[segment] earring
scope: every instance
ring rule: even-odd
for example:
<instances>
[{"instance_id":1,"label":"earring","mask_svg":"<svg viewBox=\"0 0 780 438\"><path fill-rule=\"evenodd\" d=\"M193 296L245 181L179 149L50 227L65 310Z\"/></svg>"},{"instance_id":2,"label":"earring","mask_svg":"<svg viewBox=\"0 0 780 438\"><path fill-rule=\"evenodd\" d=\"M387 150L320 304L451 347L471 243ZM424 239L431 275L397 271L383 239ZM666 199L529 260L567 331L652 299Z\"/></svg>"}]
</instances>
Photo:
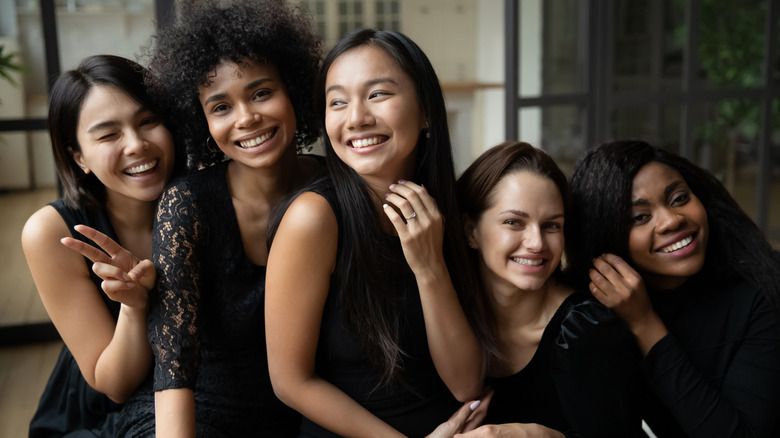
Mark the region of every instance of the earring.
<instances>
[{"instance_id":1,"label":"earring","mask_svg":"<svg viewBox=\"0 0 780 438\"><path fill-rule=\"evenodd\" d=\"M476 249L476 245L471 241L469 241L468 244L469 248L474 249Z\"/></svg>"},{"instance_id":2,"label":"earring","mask_svg":"<svg viewBox=\"0 0 780 438\"><path fill-rule=\"evenodd\" d=\"M428 139L430 139L430 133L428 121L426 121L425 136Z\"/></svg>"},{"instance_id":3,"label":"earring","mask_svg":"<svg viewBox=\"0 0 780 438\"><path fill-rule=\"evenodd\" d=\"M216 143L211 136L208 136L206 140L206 147L208 151L213 152L215 153L219 151L219 147L216 144ZM212 145L213 142L213 147Z\"/></svg>"}]
</instances>

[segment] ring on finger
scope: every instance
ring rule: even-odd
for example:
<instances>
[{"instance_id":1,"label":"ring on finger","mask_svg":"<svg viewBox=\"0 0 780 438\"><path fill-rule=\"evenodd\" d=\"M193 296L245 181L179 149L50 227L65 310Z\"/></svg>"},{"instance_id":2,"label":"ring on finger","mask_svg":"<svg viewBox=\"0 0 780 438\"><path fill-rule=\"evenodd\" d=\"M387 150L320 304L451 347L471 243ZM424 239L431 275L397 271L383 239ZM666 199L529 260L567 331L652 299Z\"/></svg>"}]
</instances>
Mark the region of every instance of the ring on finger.
<instances>
[{"instance_id":1,"label":"ring on finger","mask_svg":"<svg viewBox=\"0 0 780 438\"><path fill-rule=\"evenodd\" d=\"M416 212L412 212L409 216L405 217L406 221L416 218L417 215Z\"/></svg>"}]
</instances>

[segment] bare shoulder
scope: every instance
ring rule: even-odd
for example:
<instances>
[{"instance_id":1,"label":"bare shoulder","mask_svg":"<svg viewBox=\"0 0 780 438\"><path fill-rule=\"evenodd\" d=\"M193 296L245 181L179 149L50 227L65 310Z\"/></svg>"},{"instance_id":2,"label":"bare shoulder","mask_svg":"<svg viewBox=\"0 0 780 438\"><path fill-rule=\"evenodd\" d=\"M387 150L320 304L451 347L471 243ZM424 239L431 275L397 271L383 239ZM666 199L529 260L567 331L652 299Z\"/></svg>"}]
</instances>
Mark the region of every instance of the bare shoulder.
<instances>
[{"instance_id":1,"label":"bare shoulder","mask_svg":"<svg viewBox=\"0 0 780 438\"><path fill-rule=\"evenodd\" d=\"M71 233L63 219L53 206L46 205L31 215L26 222L22 231L21 239L23 248L26 253L37 248L46 247L59 246L62 238L71 236Z\"/></svg>"},{"instance_id":2,"label":"bare shoulder","mask_svg":"<svg viewBox=\"0 0 780 438\"><path fill-rule=\"evenodd\" d=\"M329 231L336 232L337 228L337 220L334 212L329 202L322 196L313 192L304 192L293 201L285 213L280 228L280 234L283 228L292 228L300 232L311 231L320 233L324 231Z\"/></svg>"}]
</instances>

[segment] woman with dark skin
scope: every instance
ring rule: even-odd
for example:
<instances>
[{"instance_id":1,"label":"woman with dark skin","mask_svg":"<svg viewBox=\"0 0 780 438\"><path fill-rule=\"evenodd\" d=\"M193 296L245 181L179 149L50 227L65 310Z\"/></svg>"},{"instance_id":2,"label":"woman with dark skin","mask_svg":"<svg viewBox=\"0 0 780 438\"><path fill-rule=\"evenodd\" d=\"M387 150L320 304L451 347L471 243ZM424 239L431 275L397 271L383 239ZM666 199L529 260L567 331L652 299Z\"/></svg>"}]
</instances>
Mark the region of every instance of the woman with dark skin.
<instances>
[{"instance_id":1,"label":"woman with dark skin","mask_svg":"<svg viewBox=\"0 0 780 438\"><path fill-rule=\"evenodd\" d=\"M30 427L30 437L61 436L71 433L113 437L116 411L148 374L152 363L146 328L148 292L154 281L153 267L148 261L139 265L139 258L150 258L152 246L152 224L157 200L174 169L174 146L172 137L155 107L144 84L144 69L134 62L117 56L101 55L85 58L76 69L63 73L53 85L49 109L49 128L58 175L62 185L62 197L33 214L26 223L22 235L22 244L29 267L44 306L65 344ZM92 240L102 246L107 254L91 247Z\"/></svg>"},{"instance_id":2,"label":"woman with dark skin","mask_svg":"<svg viewBox=\"0 0 780 438\"><path fill-rule=\"evenodd\" d=\"M458 408L457 400L474 400L482 390L482 351L461 304L470 305L473 285L465 259L465 241L459 223L454 192L454 172L443 97L435 72L423 52L408 37L394 32L362 30L345 37L327 56L317 81L316 108L327 135L325 142L328 175L307 187L288 207L273 239L268 264L266 317L269 369L276 395L304 416L301 436L422 436L432 431ZM458 412L468 414L469 405Z\"/></svg>"},{"instance_id":3,"label":"woman with dark skin","mask_svg":"<svg viewBox=\"0 0 780 438\"><path fill-rule=\"evenodd\" d=\"M605 144L589 152L576 167L572 177L573 224L567 237L577 242L570 269L574 279L590 279L588 286L594 296L625 320L643 356L639 367L653 396L648 398L642 416L658 437L779 437L778 416L780 409L780 327L778 323L780 287L780 260L761 232L714 176L683 158L639 140L625 140Z\"/></svg>"},{"instance_id":4,"label":"woman with dark skin","mask_svg":"<svg viewBox=\"0 0 780 438\"><path fill-rule=\"evenodd\" d=\"M187 149L187 163L195 172L170 184L161 197L155 222L152 260L158 269L157 289L150 302L149 336L155 356L154 401L147 390L130 400L125 408L124 434L131 436L157 436L250 436L262 433L271 436L290 436L298 432L298 415L281 403L273 394L267 370L263 315L267 253L265 228L271 211L283 197L300 186L321 167L321 160L298 153L316 139L310 102L312 86L319 61L320 42L302 9L280 1L244 2L203 2L186 4L176 22L157 33L150 67L152 88L166 99Z\"/></svg>"},{"instance_id":5,"label":"woman with dark skin","mask_svg":"<svg viewBox=\"0 0 780 438\"><path fill-rule=\"evenodd\" d=\"M481 281L479 292L491 310L488 315L498 353L490 359L487 383L495 392L483 427L458 436L471 437L528 436L545 437L619 437L642 436L641 421L632 403L639 395L630 367L638 358L633 340L620 319L583 290L578 292L561 282L560 263L568 247L564 239L564 229L569 226L569 189L566 177L547 153L526 143L508 142L491 148L475 160L458 180L458 196L465 218L465 231L471 248L472 264L479 269Z\"/></svg>"}]
</instances>

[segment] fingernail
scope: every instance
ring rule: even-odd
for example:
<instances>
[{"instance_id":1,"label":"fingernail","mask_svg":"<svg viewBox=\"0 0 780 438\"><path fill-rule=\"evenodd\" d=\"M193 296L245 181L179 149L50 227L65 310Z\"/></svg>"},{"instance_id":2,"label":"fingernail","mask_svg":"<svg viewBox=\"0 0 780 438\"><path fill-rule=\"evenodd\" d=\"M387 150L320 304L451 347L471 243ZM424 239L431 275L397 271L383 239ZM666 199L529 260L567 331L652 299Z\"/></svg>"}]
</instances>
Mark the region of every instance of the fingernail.
<instances>
[{"instance_id":1,"label":"fingernail","mask_svg":"<svg viewBox=\"0 0 780 438\"><path fill-rule=\"evenodd\" d=\"M387 193L385 194L385 198L386 198L391 194Z\"/></svg>"},{"instance_id":2,"label":"fingernail","mask_svg":"<svg viewBox=\"0 0 780 438\"><path fill-rule=\"evenodd\" d=\"M473 411L479 406L481 402L480 400L477 400L472 403L471 402L470 409Z\"/></svg>"},{"instance_id":3,"label":"fingernail","mask_svg":"<svg viewBox=\"0 0 780 438\"><path fill-rule=\"evenodd\" d=\"M392 184L388 187L392 190L396 185L395 182L394 184Z\"/></svg>"},{"instance_id":4,"label":"fingernail","mask_svg":"<svg viewBox=\"0 0 780 438\"><path fill-rule=\"evenodd\" d=\"M397 182L400 184L403 184L407 181L402 179L401 179Z\"/></svg>"},{"instance_id":5,"label":"fingernail","mask_svg":"<svg viewBox=\"0 0 780 438\"><path fill-rule=\"evenodd\" d=\"M384 209L388 207L388 204L383 204L382 208Z\"/></svg>"},{"instance_id":6,"label":"fingernail","mask_svg":"<svg viewBox=\"0 0 780 438\"><path fill-rule=\"evenodd\" d=\"M123 273L123 279L128 281L131 280L127 273Z\"/></svg>"}]
</instances>

